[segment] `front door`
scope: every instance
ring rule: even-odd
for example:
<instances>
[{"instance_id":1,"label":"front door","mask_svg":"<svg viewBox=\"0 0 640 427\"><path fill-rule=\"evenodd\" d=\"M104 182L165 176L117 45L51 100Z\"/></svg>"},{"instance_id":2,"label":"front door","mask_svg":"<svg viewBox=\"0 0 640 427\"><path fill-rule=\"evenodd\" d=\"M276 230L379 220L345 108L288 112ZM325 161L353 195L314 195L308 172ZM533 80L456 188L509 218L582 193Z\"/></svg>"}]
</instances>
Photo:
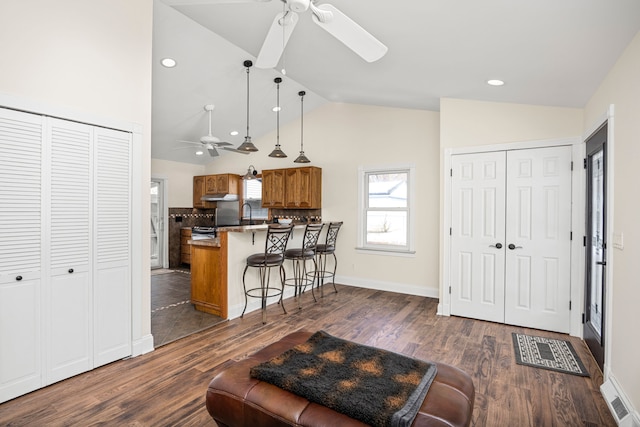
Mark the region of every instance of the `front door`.
<instances>
[{"instance_id":1,"label":"front door","mask_svg":"<svg viewBox=\"0 0 640 427\"><path fill-rule=\"evenodd\" d=\"M164 235L163 230L164 220L163 216L164 208L164 189L163 187L164 181L160 179L152 179L150 189L150 198L151 202L150 211L151 225L150 229L151 233L150 236L151 268L162 268L164 263Z\"/></svg>"},{"instance_id":2,"label":"front door","mask_svg":"<svg viewBox=\"0 0 640 427\"><path fill-rule=\"evenodd\" d=\"M607 180L606 159L607 126L606 125L587 140L587 151L586 172L587 176L586 249L585 304L585 315L583 329L583 337L602 371L604 366L604 336L606 276L606 259L607 241L606 218L606 184Z\"/></svg>"}]
</instances>

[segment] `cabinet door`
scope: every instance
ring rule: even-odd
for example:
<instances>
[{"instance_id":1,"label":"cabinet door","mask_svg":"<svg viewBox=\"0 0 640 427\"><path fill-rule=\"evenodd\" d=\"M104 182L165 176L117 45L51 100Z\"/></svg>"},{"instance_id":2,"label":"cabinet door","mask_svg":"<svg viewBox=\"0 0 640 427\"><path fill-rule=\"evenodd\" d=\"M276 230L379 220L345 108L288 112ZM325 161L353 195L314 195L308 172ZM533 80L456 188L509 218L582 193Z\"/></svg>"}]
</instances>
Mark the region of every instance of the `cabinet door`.
<instances>
[{"instance_id":1,"label":"cabinet door","mask_svg":"<svg viewBox=\"0 0 640 427\"><path fill-rule=\"evenodd\" d=\"M221 175L216 175L216 192L219 193L225 194L229 192L229 175L227 174L219 174Z\"/></svg>"},{"instance_id":2,"label":"cabinet door","mask_svg":"<svg viewBox=\"0 0 640 427\"><path fill-rule=\"evenodd\" d=\"M47 356L47 384L58 381L88 370L92 368L91 327L92 311L89 268L91 251L90 244L92 205L92 183L91 176L93 127L79 123L49 118L50 124L47 128L47 139L50 149L50 167L51 173L45 197L49 197L50 212L49 271L50 281L47 292L47 319L45 329L49 342Z\"/></svg>"},{"instance_id":3,"label":"cabinet door","mask_svg":"<svg viewBox=\"0 0 640 427\"><path fill-rule=\"evenodd\" d=\"M206 203L202 201L201 198L205 193L205 176L194 176L193 181L193 208L204 208Z\"/></svg>"},{"instance_id":4,"label":"cabinet door","mask_svg":"<svg viewBox=\"0 0 640 427\"><path fill-rule=\"evenodd\" d=\"M276 170L263 170L262 177L262 207L267 208L284 207L285 203L285 169L278 169Z\"/></svg>"},{"instance_id":5,"label":"cabinet door","mask_svg":"<svg viewBox=\"0 0 640 427\"><path fill-rule=\"evenodd\" d=\"M42 343L41 318L41 259L43 251L41 244L43 215L41 198L42 117L0 108L0 346L0 403L38 388L42 385L41 352Z\"/></svg>"},{"instance_id":6,"label":"cabinet door","mask_svg":"<svg viewBox=\"0 0 640 427\"><path fill-rule=\"evenodd\" d=\"M94 366L99 366L131 355L131 269L130 265L131 235L130 225L131 209L131 134L102 128L96 128L95 144L96 150L95 170L97 209L95 219L96 240L94 244Z\"/></svg>"},{"instance_id":7,"label":"cabinet door","mask_svg":"<svg viewBox=\"0 0 640 427\"><path fill-rule=\"evenodd\" d=\"M218 179L216 175L207 175L205 178L205 190L206 194L214 194L218 193Z\"/></svg>"}]
</instances>

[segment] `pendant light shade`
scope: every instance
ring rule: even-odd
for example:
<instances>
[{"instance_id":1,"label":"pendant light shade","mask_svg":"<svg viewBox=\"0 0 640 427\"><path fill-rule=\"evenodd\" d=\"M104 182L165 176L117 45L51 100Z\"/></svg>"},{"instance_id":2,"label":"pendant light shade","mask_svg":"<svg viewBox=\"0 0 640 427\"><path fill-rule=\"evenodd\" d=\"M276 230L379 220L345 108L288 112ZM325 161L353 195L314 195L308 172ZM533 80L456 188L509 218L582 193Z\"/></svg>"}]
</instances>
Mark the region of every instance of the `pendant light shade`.
<instances>
[{"instance_id":1,"label":"pendant light shade","mask_svg":"<svg viewBox=\"0 0 640 427\"><path fill-rule=\"evenodd\" d=\"M277 93L277 101L276 110L277 124L276 145L273 151L269 155L269 157L280 158L284 158L288 156L281 150L279 140L279 121L280 109L279 94L280 84L283 80L279 77L275 77L274 82L276 83Z\"/></svg>"},{"instance_id":2,"label":"pendant light shade","mask_svg":"<svg viewBox=\"0 0 640 427\"><path fill-rule=\"evenodd\" d=\"M306 93L305 91L301 91L297 94L300 96L301 102L301 150L299 155L294 161L294 163L310 163L310 161L306 156L304 152L303 145L303 137L304 133L303 128L303 119L304 111L303 104L304 96Z\"/></svg>"},{"instance_id":3,"label":"pendant light shade","mask_svg":"<svg viewBox=\"0 0 640 427\"><path fill-rule=\"evenodd\" d=\"M249 135L249 99L250 101L249 94L249 78L250 68L253 64L251 60L247 60L242 64L246 67L247 81L247 130L244 142L236 150L247 152L257 152L258 148L253 144Z\"/></svg>"}]
</instances>

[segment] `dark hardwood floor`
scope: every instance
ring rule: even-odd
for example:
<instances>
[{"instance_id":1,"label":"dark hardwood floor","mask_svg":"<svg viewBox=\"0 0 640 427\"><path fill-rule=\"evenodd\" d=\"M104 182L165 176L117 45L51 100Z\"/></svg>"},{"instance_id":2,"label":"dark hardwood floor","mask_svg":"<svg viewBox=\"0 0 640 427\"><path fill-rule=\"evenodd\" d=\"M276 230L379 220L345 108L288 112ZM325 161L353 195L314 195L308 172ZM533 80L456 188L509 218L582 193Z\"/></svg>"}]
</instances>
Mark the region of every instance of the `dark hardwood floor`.
<instances>
[{"instance_id":1,"label":"dark hardwood floor","mask_svg":"<svg viewBox=\"0 0 640 427\"><path fill-rule=\"evenodd\" d=\"M309 293L303 294L303 309L298 311L292 298L284 301L289 314L284 315L277 305L268 307L268 324L262 325L260 312L249 313L244 319L235 319L161 347L151 353L111 364L42 389L0 405L0 426L85 426L94 425L125 426L215 426L204 406L205 391L216 367L229 359L239 359L297 329L322 330L340 337L426 360L435 360L458 366L472 376L477 391L472 425L480 426L616 426L598 389L602 381L602 375L583 342L579 339L558 334L456 317L436 317L437 300L413 296L338 285L339 294L332 293L326 288L325 298L314 304ZM570 340L590 373L591 378L569 375L515 364L510 332L522 332Z\"/></svg>"}]
</instances>

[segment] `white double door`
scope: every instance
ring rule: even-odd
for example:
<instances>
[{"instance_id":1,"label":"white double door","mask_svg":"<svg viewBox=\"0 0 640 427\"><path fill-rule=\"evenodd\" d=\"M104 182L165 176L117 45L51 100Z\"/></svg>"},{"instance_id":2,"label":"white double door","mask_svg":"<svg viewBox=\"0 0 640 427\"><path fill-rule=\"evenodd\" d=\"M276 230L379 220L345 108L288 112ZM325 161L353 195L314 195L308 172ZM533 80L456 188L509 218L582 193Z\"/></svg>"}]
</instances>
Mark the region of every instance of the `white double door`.
<instances>
[{"instance_id":1,"label":"white double door","mask_svg":"<svg viewBox=\"0 0 640 427\"><path fill-rule=\"evenodd\" d=\"M455 155L451 159L452 172L451 193L451 314L491 321L567 333L570 327L571 153L570 146Z\"/></svg>"}]
</instances>

